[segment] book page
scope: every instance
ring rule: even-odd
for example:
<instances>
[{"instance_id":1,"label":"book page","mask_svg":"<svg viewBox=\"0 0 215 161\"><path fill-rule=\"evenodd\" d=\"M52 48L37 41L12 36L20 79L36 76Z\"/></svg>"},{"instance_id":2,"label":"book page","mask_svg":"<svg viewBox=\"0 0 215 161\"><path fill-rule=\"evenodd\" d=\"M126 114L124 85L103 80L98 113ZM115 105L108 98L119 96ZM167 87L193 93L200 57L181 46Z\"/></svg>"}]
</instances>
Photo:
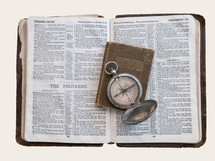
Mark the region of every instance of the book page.
<instances>
[{"instance_id":1,"label":"book page","mask_svg":"<svg viewBox=\"0 0 215 161\"><path fill-rule=\"evenodd\" d=\"M174 143L198 143L201 139L200 104L200 86L199 82L200 78L199 73L199 58L200 54L199 47L199 38L200 27L198 21L189 15L177 15L173 16L143 17L122 18L112 19L111 24L111 41L119 42L132 45L151 49L155 50L155 55L148 86L146 99L154 99L159 103L155 113L147 120L136 125L126 125L121 122L121 118L124 112L113 110L111 112L111 140L118 143L156 143L166 143L170 142Z\"/></svg>"},{"instance_id":2,"label":"book page","mask_svg":"<svg viewBox=\"0 0 215 161\"><path fill-rule=\"evenodd\" d=\"M76 17L52 17L48 18L36 17L30 17L27 22L27 36L28 40L27 59L27 72L25 126L24 139L28 141L56 142L79 143L102 143L109 142L109 135L110 127L109 123L110 117L110 110L95 106L95 101L105 45L109 38L109 20L102 18Z\"/></svg>"}]
</instances>

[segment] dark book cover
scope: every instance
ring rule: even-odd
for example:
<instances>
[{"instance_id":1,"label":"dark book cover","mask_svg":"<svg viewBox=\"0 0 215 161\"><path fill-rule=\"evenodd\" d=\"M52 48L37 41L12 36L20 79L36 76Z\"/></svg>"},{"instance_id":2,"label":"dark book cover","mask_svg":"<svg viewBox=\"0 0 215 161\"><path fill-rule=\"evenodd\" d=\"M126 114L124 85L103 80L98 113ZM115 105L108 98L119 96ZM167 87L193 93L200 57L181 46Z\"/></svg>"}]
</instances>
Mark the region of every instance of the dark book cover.
<instances>
[{"instance_id":1,"label":"dark book cover","mask_svg":"<svg viewBox=\"0 0 215 161\"><path fill-rule=\"evenodd\" d=\"M201 73L200 77L201 93L201 111L202 133L202 140L198 143L158 143L117 143L115 144L119 147L137 147L141 148L146 147L144 148L153 147L168 147L175 148L190 147L197 148L203 146L206 141L206 120L207 115L206 110L206 42L205 31L206 33L205 24L205 20L203 16L197 14L179 13L180 14L171 13L169 14L133 14L121 15L117 15L116 18L135 17L159 16L178 15L192 15L195 19L199 21L200 25L200 67ZM24 67L22 64L23 59L20 56L23 41L22 43L20 40L19 31L18 33L17 48L16 72L17 87L16 92L16 139L17 143L27 146L70 146L68 147L75 146L83 146L87 147L92 146L101 146L104 144L91 143L93 144L85 143L67 143L45 142L28 142L24 140L21 136L21 122L22 116L21 114L23 109L22 108L23 100L22 95L23 91L22 90L23 74L22 74ZM109 81L111 77L109 77L108 81ZM122 72L117 72L120 73Z\"/></svg>"},{"instance_id":2,"label":"dark book cover","mask_svg":"<svg viewBox=\"0 0 215 161\"><path fill-rule=\"evenodd\" d=\"M105 51L102 68L100 78L99 86L97 94L96 103L97 106L107 107L111 108L115 108L110 102L108 99L107 94L107 87L108 83L112 77L113 76L107 75L104 71L104 67L107 62L112 61L116 62L118 64L118 68L119 68L117 72L118 74L123 73L128 73L133 75L138 78L142 85L143 92L140 101L143 101L145 98L148 82L154 55L154 51L153 50L124 44L112 42L107 42L106 46Z\"/></svg>"}]
</instances>

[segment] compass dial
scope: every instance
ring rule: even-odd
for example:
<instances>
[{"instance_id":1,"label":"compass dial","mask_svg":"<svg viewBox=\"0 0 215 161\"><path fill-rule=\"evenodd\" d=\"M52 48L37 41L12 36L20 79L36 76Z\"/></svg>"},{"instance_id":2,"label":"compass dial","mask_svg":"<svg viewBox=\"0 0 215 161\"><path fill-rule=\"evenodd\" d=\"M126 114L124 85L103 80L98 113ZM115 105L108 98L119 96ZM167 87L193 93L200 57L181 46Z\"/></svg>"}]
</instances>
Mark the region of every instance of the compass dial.
<instances>
[{"instance_id":1,"label":"compass dial","mask_svg":"<svg viewBox=\"0 0 215 161\"><path fill-rule=\"evenodd\" d=\"M128 108L129 106L129 105L133 104L138 101L141 96L142 92L142 88L140 83L137 78L132 75L128 74L119 74L110 81L108 91L106 92L109 92L108 96L110 101L116 106L122 108Z\"/></svg>"}]
</instances>

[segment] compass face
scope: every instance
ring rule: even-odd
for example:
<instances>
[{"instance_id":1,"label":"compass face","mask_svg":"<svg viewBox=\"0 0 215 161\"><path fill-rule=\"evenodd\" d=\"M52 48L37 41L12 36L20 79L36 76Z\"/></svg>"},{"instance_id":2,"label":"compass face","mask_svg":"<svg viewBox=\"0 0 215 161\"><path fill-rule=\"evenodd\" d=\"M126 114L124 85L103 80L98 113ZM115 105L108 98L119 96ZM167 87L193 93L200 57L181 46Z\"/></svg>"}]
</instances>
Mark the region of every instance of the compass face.
<instances>
[{"instance_id":1,"label":"compass face","mask_svg":"<svg viewBox=\"0 0 215 161\"><path fill-rule=\"evenodd\" d=\"M108 97L112 104L119 108L125 109L129 108L129 105L136 103L140 98L142 94L142 87L138 79L134 76L133 75L124 73L125 74L120 74L116 76L111 79L108 85L107 92Z\"/></svg>"}]
</instances>

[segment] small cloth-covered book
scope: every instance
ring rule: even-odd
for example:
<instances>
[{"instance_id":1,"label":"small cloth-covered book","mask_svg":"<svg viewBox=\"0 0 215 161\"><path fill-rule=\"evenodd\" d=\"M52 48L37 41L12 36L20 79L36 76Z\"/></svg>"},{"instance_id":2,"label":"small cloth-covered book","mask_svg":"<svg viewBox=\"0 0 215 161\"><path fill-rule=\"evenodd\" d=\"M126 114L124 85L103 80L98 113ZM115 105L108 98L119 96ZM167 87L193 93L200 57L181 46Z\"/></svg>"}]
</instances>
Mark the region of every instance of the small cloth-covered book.
<instances>
[{"instance_id":1,"label":"small cloth-covered book","mask_svg":"<svg viewBox=\"0 0 215 161\"><path fill-rule=\"evenodd\" d=\"M119 43L113 42L107 42L106 46L105 51L100 79L97 96L96 101L96 105L98 106L111 108L115 108L115 106L108 100L107 93L107 85L111 78L111 76L106 74L104 71L104 67L107 62L112 61L116 62L118 65L118 69L117 73L128 73L133 75L138 78L140 82L142 85L142 96L139 101L143 101L145 98L148 83L151 69L154 55L154 50L138 47Z\"/></svg>"}]
</instances>

